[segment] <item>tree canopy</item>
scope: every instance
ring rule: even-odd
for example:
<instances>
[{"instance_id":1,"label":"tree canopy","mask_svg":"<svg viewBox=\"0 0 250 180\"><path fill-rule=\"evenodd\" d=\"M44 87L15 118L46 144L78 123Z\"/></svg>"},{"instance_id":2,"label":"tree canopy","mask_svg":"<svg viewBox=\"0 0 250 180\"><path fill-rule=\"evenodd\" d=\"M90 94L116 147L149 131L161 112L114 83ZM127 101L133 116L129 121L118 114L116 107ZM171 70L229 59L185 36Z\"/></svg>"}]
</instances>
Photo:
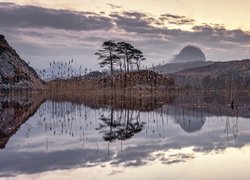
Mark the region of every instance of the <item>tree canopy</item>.
<instances>
[{"instance_id":1,"label":"tree canopy","mask_svg":"<svg viewBox=\"0 0 250 180\"><path fill-rule=\"evenodd\" d=\"M100 49L94 54L98 56L98 58L100 67L104 67L109 66L110 68L111 74L113 74L115 67L118 67L121 72L130 72L132 69L134 65L139 71L142 61L146 60L146 59L143 54L143 52L137 49L132 45L124 41L116 43L114 40L109 40L102 43L102 49Z\"/></svg>"},{"instance_id":2,"label":"tree canopy","mask_svg":"<svg viewBox=\"0 0 250 180\"><path fill-rule=\"evenodd\" d=\"M100 62L99 63L100 67L104 67L108 65L110 66L111 73L113 73L114 68L114 64L118 59L117 52L116 54L117 49L117 45L114 41L111 40L103 42L102 47L102 49L98 50L99 51L94 54L99 56L98 59L102 61Z\"/></svg>"}]
</instances>

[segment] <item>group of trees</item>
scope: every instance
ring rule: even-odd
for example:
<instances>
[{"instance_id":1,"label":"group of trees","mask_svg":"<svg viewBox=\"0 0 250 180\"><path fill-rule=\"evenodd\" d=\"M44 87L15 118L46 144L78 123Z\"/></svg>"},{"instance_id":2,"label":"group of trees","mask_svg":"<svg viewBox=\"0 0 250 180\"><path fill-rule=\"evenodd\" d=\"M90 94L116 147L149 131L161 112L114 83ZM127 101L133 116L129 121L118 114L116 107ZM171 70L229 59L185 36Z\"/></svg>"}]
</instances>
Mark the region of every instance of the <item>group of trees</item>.
<instances>
[{"instance_id":1,"label":"group of trees","mask_svg":"<svg viewBox=\"0 0 250 180\"><path fill-rule=\"evenodd\" d=\"M100 67L104 67L109 66L110 68L111 74L113 74L115 67L118 67L120 71L129 72L132 68L135 65L138 71L142 62L142 61L146 60L143 54L143 52L137 49L130 44L126 42L119 42L117 43L113 40L109 40L102 43L102 49L99 50L95 53L100 61L99 63Z\"/></svg>"}]
</instances>

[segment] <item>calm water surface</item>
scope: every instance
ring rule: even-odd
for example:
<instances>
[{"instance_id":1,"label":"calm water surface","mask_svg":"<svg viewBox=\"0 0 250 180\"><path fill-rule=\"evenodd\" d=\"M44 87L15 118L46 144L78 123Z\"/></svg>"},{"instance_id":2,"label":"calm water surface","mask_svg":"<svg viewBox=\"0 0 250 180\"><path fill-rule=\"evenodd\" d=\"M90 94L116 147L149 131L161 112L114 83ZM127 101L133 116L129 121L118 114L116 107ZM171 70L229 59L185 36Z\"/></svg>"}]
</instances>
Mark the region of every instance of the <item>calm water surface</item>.
<instances>
[{"instance_id":1,"label":"calm water surface","mask_svg":"<svg viewBox=\"0 0 250 180\"><path fill-rule=\"evenodd\" d=\"M34 105L32 102L26 104L5 102L0 105L1 126L0 177L4 179L53 179L57 178L64 179L120 179L136 178L151 179L250 179L250 173L249 169L250 161L250 115L248 103L238 103L237 109L232 109L228 104L216 105L213 100L198 104L191 103L187 106L178 97L169 103L163 104L159 107L147 110L134 107L122 108L110 105L91 106L84 102L58 101L46 100Z\"/></svg>"}]
</instances>

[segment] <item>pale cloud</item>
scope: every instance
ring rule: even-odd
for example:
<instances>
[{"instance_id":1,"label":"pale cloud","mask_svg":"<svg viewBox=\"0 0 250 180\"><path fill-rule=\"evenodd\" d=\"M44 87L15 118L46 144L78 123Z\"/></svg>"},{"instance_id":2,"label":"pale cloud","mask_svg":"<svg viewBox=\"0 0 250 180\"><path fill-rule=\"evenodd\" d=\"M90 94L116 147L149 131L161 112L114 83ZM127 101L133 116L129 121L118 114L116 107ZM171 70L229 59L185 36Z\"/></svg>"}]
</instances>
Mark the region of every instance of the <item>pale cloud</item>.
<instances>
[{"instance_id":1,"label":"pale cloud","mask_svg":"<svg viewBox=\"0 0 250 180\"><path fill-rule=\"evenodd\" d=\"M108 14L102 14L94 12L69 10L59 10L48 8L33 6L23 6L12 3L0 3L0 31L23 58L30 62L35 67L43 67L49 64L49 61L67 61L73 58L80 64L88 68L94 69L98 69L96 57L94 55L95 51L100 48L103 41L111 39L118 41L127 41L143 51L147 60L145 65L149 66L164 61L171 60L174 54L177 54L183 46L190 44L201 47L209 60L216 60L221 61L225 60L249 58L250 33L239 29L228 29L225 25L204 23L200 24L194 19L181 15L166 13L157 16L152 14L139 11L130 11L118 10ZM188 29L181 29L182 26L188 26Z\"/></svg>"}]
</instances>

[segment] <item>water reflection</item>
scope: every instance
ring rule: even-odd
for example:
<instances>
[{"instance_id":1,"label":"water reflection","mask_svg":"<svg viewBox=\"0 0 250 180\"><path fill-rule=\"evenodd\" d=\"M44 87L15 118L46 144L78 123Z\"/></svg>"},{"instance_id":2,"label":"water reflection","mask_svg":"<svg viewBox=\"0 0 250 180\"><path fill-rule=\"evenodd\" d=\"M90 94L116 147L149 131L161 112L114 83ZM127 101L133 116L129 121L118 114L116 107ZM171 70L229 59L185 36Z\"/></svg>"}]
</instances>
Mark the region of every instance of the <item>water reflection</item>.
<instances>
[{"instance_id":1,"label":"water reflection","mask_svg":"<svg viewBox=\"0 0 250 180\"><path fill-rule=\"evenodd\" d=\"M102 114L100 120L104 121L103 122L97 129L104 133L103 139L106 141L110 141L111 142L117 140L125 140L130 138L141 131L144 128L145 122L141 122L140 111L137 111L126 109L118 111L114 111L112 107L107 117L106 115Z\"/></svg>"},{"instance_id":2,"label":"water reflection","mask_svg":"<svg viewBox=\"0 0 250 180\"><path fill-rule=\"evenodd\" d=\"M197 158L197 153L220 152L230 147L241 148L250 143L250 124L249 120L250 114L248 96L244 95L236 103L237 108L233 109L229 106L230 102L226 97L219 97L213 95L195 96L181 94L177 96L165 97L149 97L141 98L122 96L72 96L63 97L59 96L33 96L22 99L10 99L6 97L1 97L0 126L0 138L1 144L0 161L5 163L0 163L0 176L14 176L20 174L32 174L62 169L83 168L100 166L104 168L108 166L113 167L143 167L157 161L165 165L184 163Z\"/></svg>"},{"instance_id":3,"label":"water reflection","mask_svg":"<svg viewBox=\"0 0 250 180\"><path fill-rule=\"evenodd\" d=\"M183 109L179 108L181 109L175 109L174 120L175 118L176 123L178 123L183 130L188 133L192 133L198 131L200 131L204 125L206 121L206 116L203 112L192 110L187 110Z\"/></svg>"},{"instance_id":4,"label":"water reflection","mask_svg":"<svg viewBox=\"0 0 250 180\"><path fill-rule=\"evenodd\" d=\"M3 96L1 97L0 98L0 146L1 149L5 148L6 145L9 139L12 135L14 135L21 125L25 123L37 110L41 104L44 100L44 96L27 96L15 97ZM28 133L27 131L27 135L28 137Z\"/></svg>"}]
</instances>

